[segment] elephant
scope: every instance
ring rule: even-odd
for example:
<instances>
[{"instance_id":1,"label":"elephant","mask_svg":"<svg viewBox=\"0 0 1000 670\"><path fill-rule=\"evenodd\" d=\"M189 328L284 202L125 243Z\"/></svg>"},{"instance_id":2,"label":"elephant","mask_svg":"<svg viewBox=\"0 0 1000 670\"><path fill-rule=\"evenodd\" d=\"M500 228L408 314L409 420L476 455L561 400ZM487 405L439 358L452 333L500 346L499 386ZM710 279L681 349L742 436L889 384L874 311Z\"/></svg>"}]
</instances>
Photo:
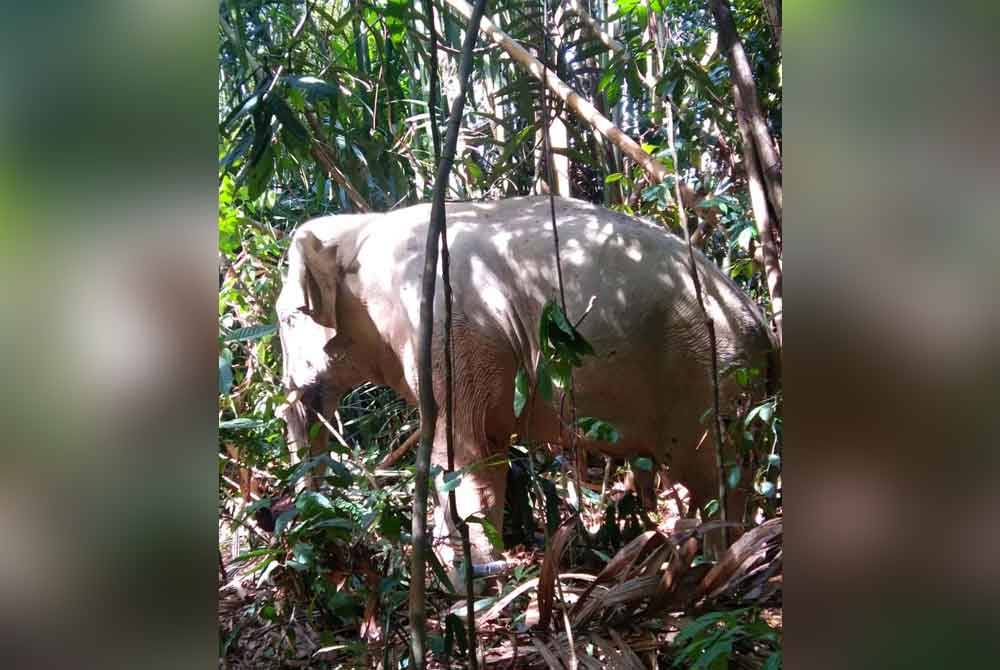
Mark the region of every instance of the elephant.
<instances>
[{"instance_id":1,"label":"elephant","mask_svg":"<svg viewBox=\"0 0 1000 670\"><path fill-rule=\"evenodd\" d=\"M711 440L704 440L703 416L712 405L711 351L708 330L695 293L686 242L650 222L578 200L554 198L567 315L595 350L573 374L576 415L596 417L615 426L621 438L613 443L578 437L579 446L611 456L645 456L670 468L671 476L689 488L695 507L717 497L717 469ZM522 368L533 382L539 353L539 320L546 304L560 294L548 196L528 196L489 202L450 202L446 210L453 304L454 418L456 469L487 461L493 465L467 470L456 490L458 516L482 515L499 530L503 520L508 452L513 435L555 443L568 440L568 424L557 393L552 400L534 392L519 415L514 410L515 377ZM413 404L418 394L417 354L421 279L431 205L421 204L386 213L332 215L303 223L294 234L288 254L288 274L276 304L284 363L283 380L290 398L285 415L291 448L306 449L312 412L329 418L343 394L364 381L387 385ZM695 250L706 310L715 325L719 371L745 366L765 369L775 349L775 339L759 307L705 256ZM440 410L434 430L432 462L446 464L443 332L444 300L440 277L434 301L433 390ZM435 549L445 566L455 566L460 544L446 504L437 504L434 522ZM469 524L474 565L498 559L480 525ZM724 411L745 389L723 373L720 388ZM748 476L730 495L728 509L741 511L748 490ZM312 440L312 452L324 450L328 438L322 430Z\"/></svg>"}]
</instances>

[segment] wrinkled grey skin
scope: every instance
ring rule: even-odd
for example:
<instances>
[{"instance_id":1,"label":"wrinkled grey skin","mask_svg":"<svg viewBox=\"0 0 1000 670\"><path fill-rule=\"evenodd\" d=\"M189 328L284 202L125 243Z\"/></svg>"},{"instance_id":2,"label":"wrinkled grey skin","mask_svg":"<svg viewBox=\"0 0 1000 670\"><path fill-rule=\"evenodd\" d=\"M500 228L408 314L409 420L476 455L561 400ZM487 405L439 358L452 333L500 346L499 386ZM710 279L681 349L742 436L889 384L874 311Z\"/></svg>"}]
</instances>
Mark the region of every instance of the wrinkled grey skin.
<instances>
[{"instance_id":1,"label":"wrinkled grey skin","mask_svg":"<svg viewBox=\"0 0 1000 670\"><path fill-rule=\"evenodd\" d=\"M694 291L684 241L648 223L583 202L558 197L556 204L568 314L573 321L580 319L593 295L593 307L578 328L598 352L574 374L578 416L594 416L614 424L622 436L616 445L581 440L583 447L617 456L647 456L671 468L671 477L685 484L698 507L717 496L716 471L711 439L696 448L706 429L699 420L711 404L710 343ZM286 387L301 392L302 402L292 402L285 415L293 448L306 447L307 405L329 417L343 393L364 380L390 386L411 403L417 398L417 351L421 272L430 205L420 205L386 214L332 216L309 221L296 232L289 254L289 274L277 303ZM545 302L558 295L548 197L527 197L488 203L452 203L447 206L454 312L456 466L461 467L507 453L511 433L550 443L561 441L558 394L554 406L535 396L519 419L513 413L513 383L519 367L533 373L538 355L538 323ZM745 365L764 367L773 342L759 308L712 263L696 252L708 311L716 324L720 370ZM498 530L502 525L507 465L478 468L464 477L456 491L459 515L484 514ZM443 287L439 279L435 303L434 386L440 413L435 433L432 462L444 465ZM441 504L435 522L436 549L446 565L451 565L458 542ZM470 525L475 563L497 559L479 525ZM724 415L739 389L728 378L722 385ZM740 510L746 498L745 489L730 493L730 510ZM324 450L327 436L321 433L310 448Z\"/></svg>"}]
</instances>

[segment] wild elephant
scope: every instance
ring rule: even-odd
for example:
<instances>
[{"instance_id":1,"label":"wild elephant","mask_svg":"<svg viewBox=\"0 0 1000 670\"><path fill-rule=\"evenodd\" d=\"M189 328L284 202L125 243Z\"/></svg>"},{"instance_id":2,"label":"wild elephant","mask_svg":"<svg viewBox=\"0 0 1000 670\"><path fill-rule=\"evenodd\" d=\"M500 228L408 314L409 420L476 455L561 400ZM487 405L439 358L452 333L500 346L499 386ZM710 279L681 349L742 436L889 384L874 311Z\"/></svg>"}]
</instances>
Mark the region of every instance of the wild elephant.
<instances>
[{"instance_id":1,"label":"wild elephant","mask_svg":"<svg viewBox=\"0 0 1000 670\"><path fill-rule=\"evenodd\" d=\"M692 282L685 242L655 226L601 207L569 199L555 199L567 312L596 351L574 375L577 415L597 417L614 425L621 437L615 444L580 440L582 446L616 456L646 456L669 466L673 477L687 485L696 506L717 497L716 466L710 440L698 446L705 429L700 419L711 405L710 342ZM418 389L417 355L421 274L430 206L425 204L383 214L330 216L304 223L295 234L289 253L289 272L278 301L285 384L294 397L286 414L292 446L305 446L311 411L330 416L343 393L364 380L387 385L413 403ZM533 374L539 351L538 323L546 302L559 295L548 197L525 197L485 203L456 202L446 205L453 303L456 463L458 468L506 453L513 433L555 443L565 436L557 397L550 403L536 393L518 418L513 401L515 376L521 367ZM715 324L720 371L740 366L764 367L774 342L759 308L709 260L695 252L707 309ZM503 519L507 466L501 463L467 473L456 491L459 515L483 514L499 529ZM443 291L440 280L435 300L434 389L441 412L435 430L433 461L445 464L444 414ZM445 505L439 505L434 528L442 559L449 565L457 545ZM475 563L495 559L479 525L470 526ZM725 407L741 392L732 377L724 375L721 390ZM746 491L730 494L730 509L742 509ZM325 434L314 439L314 448L325 449Z\"/></svg>"}]
</instances>

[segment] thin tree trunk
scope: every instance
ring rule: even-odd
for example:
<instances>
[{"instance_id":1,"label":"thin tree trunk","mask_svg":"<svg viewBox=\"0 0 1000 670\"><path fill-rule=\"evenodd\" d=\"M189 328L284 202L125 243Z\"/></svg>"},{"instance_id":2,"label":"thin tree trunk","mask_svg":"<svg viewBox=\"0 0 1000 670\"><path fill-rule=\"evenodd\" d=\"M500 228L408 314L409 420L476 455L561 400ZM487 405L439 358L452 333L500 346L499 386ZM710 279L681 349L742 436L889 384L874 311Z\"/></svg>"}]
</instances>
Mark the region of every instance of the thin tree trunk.
<instances>
[{"instance_id":1,"label":"thin tree trunk","mask_svg":"<svg viewBox=\"0 0 1000 670\"><path fill-rule=\"evenodd\" d=\"M763 266L772 306L775 333L779 347L783 346L783 307L782 274L780 263L780 256L774 236L774 227L772 223L764 184L748 121L743 113L737 109L737 120L742 140L744 161L747 173L748 184L755 221L761 245Z\"/></svg>"},{"instance_id":2,"label":"thin tree trunk","mask_svg":"<svg viewBox=\"0 0 1000 670\"><path fill-rule=\"evenodd\" d=\"M475 8L470 11L459 76L460 92L453 104L435 181L433 202L426 243L420 309L420 323L418 361L421 436L416 460L412 528L413 553L411 564L410 607L411 640L415 668L422 670L426 667L427 640L426 635L426 602L427 502L429 487L430 453L434 436L438 408L434 397L432 371L433 311L437 274L438 248L445 225L445 196L457 146L458 137L472 66L472 55L487 0L478 0ZM477 667L472 590L472 566L467 544L468 533L467 526L463 533L463 548L466 554L466 585L468 605L468 625L473 634L469 638L470 663L473 668ZM445 386L450 390L450 379Z\"/></svg>"},{"instance_id":3,"label":"thin tree trunk","mask_svg":"<svg viewBox=\"0 0 1000 670\"><path fill-rule=\"evenodd\" d=\"M781 160L761 109L751 67L736 28L727 0L711 0L710 4L718 29L720 46L728 58L736 108L738 113L742 110L746 118L761 168L761 175L777 220L773 223L779 227L782 216L782 187Z\"/></svg>"},{"instance_id":4,"label":"thin tree trunk","mask_svg":"<svg viewBox=\"0 0 1000 670\"><path fill-rule=\"evenodd\" d=\"M781 33L782 29L781 16L781 0L763 0L763 4L767 13L769 22L772 28L773 35L776 48L780 50L781 46Z\"/></svg>"}]
</instances>

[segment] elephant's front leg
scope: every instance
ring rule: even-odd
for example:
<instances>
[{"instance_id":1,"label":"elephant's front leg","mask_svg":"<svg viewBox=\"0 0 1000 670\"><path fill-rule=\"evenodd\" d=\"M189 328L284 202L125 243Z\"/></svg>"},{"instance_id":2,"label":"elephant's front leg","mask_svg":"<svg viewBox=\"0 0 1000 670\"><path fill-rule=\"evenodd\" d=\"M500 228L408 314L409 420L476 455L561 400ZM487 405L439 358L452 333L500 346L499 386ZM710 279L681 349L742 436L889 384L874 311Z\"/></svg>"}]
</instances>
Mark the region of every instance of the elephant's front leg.
<instances>
[{"instance_id":1,"label":"elephant's front leg","mask_svg":"<svg viewBox=\"0 0 1000 670\"><path fill-rule=\"evenodd\" d=\"M480 441L470 439L456 425L455 446L455 469L460 471L464 468L459 485L454 489L458 519L464 520L474 516L484 518L499 534L502 530L508 464L505 456ZM453 581L458 577L455 586L461 591L461 574L458 569L463 557L461 537L450 507L448 493L438 493L435 514L434 539L435 550ZM473 566L482 565L501 558L493 547L482 525L478 523L468 523ZM446 468L447 456L443 419L436 426L433 462ZM436 482L435 491L444 483L440 475Z\"/></svg>"}]
</instances>

